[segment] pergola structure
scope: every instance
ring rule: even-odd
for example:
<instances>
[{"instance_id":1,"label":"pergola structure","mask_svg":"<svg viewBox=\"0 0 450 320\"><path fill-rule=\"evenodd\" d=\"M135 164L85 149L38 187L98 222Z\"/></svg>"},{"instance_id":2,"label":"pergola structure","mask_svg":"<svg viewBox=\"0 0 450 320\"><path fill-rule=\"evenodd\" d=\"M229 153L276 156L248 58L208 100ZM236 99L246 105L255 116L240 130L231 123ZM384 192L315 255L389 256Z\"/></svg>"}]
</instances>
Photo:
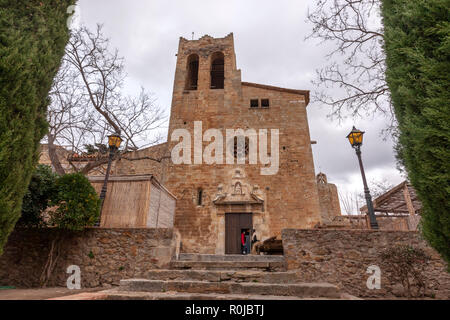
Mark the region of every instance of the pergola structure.
<instances>
[{"instance_id":1,"label":"pergola structure","mask_svg":"<svg viewBox=\"0 0 450 320\"><path fill-rule=\"evenodd\" d=\"M373 204L375 213L388 215L393 214L406 214L413 215L420 214L421 204L417 197L416 193L412 186L406 180L401 183L395 187L373 200ZM367 213L367 205L359 209L363 213Z\"/></svg>"}]
</instances>

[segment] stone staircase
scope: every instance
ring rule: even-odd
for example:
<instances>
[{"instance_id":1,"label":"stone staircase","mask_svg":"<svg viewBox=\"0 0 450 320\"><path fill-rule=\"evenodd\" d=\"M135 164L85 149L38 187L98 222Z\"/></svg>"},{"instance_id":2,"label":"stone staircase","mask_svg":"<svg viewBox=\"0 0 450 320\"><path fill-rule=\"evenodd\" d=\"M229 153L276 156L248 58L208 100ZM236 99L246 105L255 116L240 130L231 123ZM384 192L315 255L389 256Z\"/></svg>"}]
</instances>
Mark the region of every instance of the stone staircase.
<instances>
[{"instance_id":1,"label":"stone staircase","mask_svg":"<svg viewBox=\"0 0 450 320\"><path fill-rule=\"evenodd\" d=\"M179 259L171 262L170 269L160 270L150 270L147 274L146 279L129 279L121 280L120 285L117 289L103 291L108 300L251 300L287 300L310 299L349 299L353 297L341 293L335 285L324 283L302 283L300 275L295 272L285 270L284 256L227 255L191 254L180 254Z\"/></svg>"},{"instance_id":2,"label":"stone staircase","mask_svg":"<svg viewBox=\"0 0 450 320\"><path fill-rule=\"evenodd\" d=\"M180 269L184 270L188 269L199 270L250 270L273 271L285 271L285 262L283 256L255 255L224 255L202 254L180 254L179 259L171 262L170 269Z\"/></svg>"}]
</instances>

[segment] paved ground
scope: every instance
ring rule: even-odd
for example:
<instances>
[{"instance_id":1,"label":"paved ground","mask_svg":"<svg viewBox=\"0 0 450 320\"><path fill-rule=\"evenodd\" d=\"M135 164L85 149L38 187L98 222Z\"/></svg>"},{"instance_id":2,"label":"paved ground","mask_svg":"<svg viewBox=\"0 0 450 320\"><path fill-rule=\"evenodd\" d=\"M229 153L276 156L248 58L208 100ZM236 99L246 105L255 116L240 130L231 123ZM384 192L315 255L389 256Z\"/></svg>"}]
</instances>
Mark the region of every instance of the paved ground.
<instances>
[{"instance_id":1,"label":"paved ground","mask_svg":"<svg viewBox=\"0 0 450 320\"><path fill-rule=\"evenodd\" d=\"M105 288L96 288L76 290L70 290L66 288L62 287L58 287L54 288L49 288L27 289L0 289L0 300L41 300L66 296L78 294L84 294L96 292L101 290L105 290Z\"/></svg>"},{"instance_id":2,"label":"paved ground","mask_svg":"<svg viewBox=\"0 0 450 320\"><path fill-rule=\"evenodd\" d=\"M142 299L155 300L153 299L172 300L211 299L211 296L199 297L202 294L182 293L146 293L148 297L139 296L135 297L136 293L122 293L116 297L114 297L114 293L118 294L113 290L105 290L105 288L96 288L80 290L70 290L66 288L59 287L57 288L31 289L4 289L0 290L0 300L43 300L47 299L54 300L101 300L109 298L115 300ZM239 300L244 299L258 299L279 299L280 297L251 295L242 296L238 295L222 295L218 294L213 298L220 300L224 300L235 299ZM281 297L283 300L305 300L305 298L289 297ZM351 296L346 296L342 298L353 300L358 298ZM325 298L318 300L326 300ZM311 299L315 300L319 299Z\"/></svg>"}]
</instances>

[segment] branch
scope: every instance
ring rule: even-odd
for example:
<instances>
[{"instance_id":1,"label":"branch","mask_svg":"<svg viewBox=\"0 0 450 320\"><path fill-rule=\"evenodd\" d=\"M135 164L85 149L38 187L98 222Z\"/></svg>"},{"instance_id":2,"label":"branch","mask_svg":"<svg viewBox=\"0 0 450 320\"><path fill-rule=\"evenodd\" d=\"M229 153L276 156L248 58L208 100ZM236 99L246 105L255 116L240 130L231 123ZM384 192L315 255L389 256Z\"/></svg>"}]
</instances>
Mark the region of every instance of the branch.
<instances>
[{"instance_id":1,"label":"branch","mask_svg":"<svg viewBox=\"0 0 450 320\"><path fill-rule=\"evenodd\" d=\"M313 100L331 106L331 115L336 115L340 120L348 115L344 111L348 110L352 116L359 115L362 110L373 114L379 112L394 118L388 87L385 80L385 56L382 47L384 40L384 35L379 16L375 20L373 10L380 11L380 0L321 0L316 3L315 11L308 12L307 19L313 26L312 31L305 39L315 38L325 42L332 42L336 48L327 54L327 59L333 59L338 53L340 57L324 68L317 70L317 78L313 83L318 89L312 94ZM340 88L342 96L330 95L325 93L331 88Z\"/></svg>"}]
</instances>

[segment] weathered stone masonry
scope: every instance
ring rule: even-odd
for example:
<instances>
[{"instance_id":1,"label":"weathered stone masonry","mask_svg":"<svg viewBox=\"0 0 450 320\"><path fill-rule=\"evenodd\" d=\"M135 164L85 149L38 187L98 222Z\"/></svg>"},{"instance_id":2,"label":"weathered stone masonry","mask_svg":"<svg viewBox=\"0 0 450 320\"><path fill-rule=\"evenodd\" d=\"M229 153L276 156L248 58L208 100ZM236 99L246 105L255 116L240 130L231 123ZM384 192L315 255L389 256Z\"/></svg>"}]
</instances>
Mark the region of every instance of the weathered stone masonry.
<instances>
[{"instance_id":1,"label":"weathered stone masonry","mask_svg":"<svg viewBox=\"0 0 450 320\"><path fill-rule=\"evenodd\" d=\"M316 282L321 281L335 284L350 294L361 297L380 297L387 298L400 295L401 291L398 285L389 283L383 271L383 266L378 255L385 249L392 245L401 244L407 244L424 249L431 257L424 274L428 283L428 295L443 299L450 299L450 275L446 270L446 264L440 257L437 252L427 245L418 232L414 231L381 231L359 230L306 230L284 229L282 235L285 259L289 270L298 270L305 282ZM369 290L366 285L367 278L371 276L365 272L370 265L378 265L381 269L381 290Z\"/></svg>"},{"instance_id":2,"label":"weathered stone masonry","mask_svg":"<svg viewBox=\"0 0 450 320\"><path fill-rule=\"evenodd\" d=\"M376 297L389 298L401 294L398 284L390 284L383 273L383 266L378 255L383 249L396 244L408 244L425 249L432 258L426 267L425 274L428 284L428 296L443 299L450 299L450 274L446 272L446 265L436 252L425 243L417 232L405 231L329 230L310 230L284 229L282 233L284 252L288 270L296 270L303 282L327 282L337 285L345 292L364 298ZM99 229L93 228L68 235L63 247L61 256L53 276L50 280L48 286L65 286L67 278L66 268L73 264L81 267L82 288L119 284L120 279L133 278L146 278L148 270L166 268L170 260L175 254L176 242L174 233L168 229ZM0 286L35 287L39 286L39 278L48 253L50 242L56 230L18 229L11 235L0 260ZM378 265L381 269L381 290L369 290L366 286L368 275L366 271L369 265Z\"/></svg>"},{"instance_id":3,"label":"weathered stone masonry","mask_svg":"<svg viewBox=\"0 0 450 320\"><path fill-rule=\"evenodd\" d=\"M289 89L253 83L242 82L241 71L237 68L233 33L223 38L213 38L206 35L197 40L188 40L180 38L177 56L169 130L168 134L169 142L143 150L136 151L133 157L151 156L157 158L170 155L172 149L180 141L170 141L173 130L184 128L194 137L194 121L201 121L203 134L207 129L218 129L225 135L225 129L255 129L279 130L279 171L273 175L261 175L261 168L269 166L259 163L250 165L247 158L246 164L174 164L166 158L160 163L150 160L134 161L132 165L126 160L116 164L116 172L120 174L154 174L177 198L175 218L175 228L181 233L182 252L209 253L222 254L226 252L226 236L230 237L226 223L227 215L241 213L251 216L251 224L259 240L280 235L283 228L312 228L322 222L321 207L325 207L332 201L338 202L336 193L330 195L336 197L320 204L319 194L316 182L306 108L309 102L309 91ZM217 57L222 57L223 86L212 81ZM235 191L237 184L242 192L238 195ZM332 210L334 214L339 214L339 208ZM252 106L252 101L257 101L257 106ZM210 142L203 142L204 149ZM191 152L192 160L195 152Z\"/></svg>"},{"instance_id":4,"label":"weathered stone masonry","mask_svg":"<svg viewBox=\"0 0 450 320\"><path fill-rule=\"evenodd\" d=\"M66 286L68 275L65 269L70 265L78 265L81 270L81 284L82 288L106 285L118 285L121 279L128 278L145 277L147 272L151 269L167 267L175 248L173 233L171 229L107 229L94 228L79 232L68 233L61 249L61 255L48 286ZM53 229L18 229L11 234L3 254L0 258L0 286L39 287L39 279L49 251L51 241L54 237L57 230Z\"/></svg>"}]
</instances>

